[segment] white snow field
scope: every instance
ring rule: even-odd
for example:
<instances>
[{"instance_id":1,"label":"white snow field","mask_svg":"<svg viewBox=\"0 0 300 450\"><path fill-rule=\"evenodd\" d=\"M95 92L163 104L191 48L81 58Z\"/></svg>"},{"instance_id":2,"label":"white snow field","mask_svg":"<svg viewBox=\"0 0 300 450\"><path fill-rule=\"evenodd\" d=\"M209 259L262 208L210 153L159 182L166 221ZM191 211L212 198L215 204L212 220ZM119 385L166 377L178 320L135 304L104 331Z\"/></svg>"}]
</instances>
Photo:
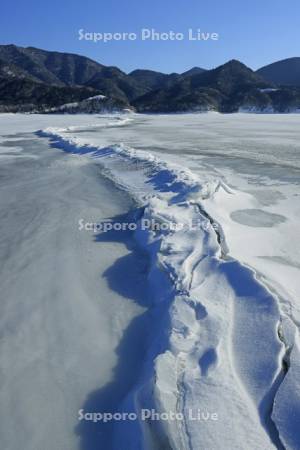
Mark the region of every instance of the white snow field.
<instances>
[{"instance_id":1,"label":"white snow field","mask_svg":"<svg viewBox=\"0 0 300 450\"><path fill-rule=\"evenodd\" d=\"M0 363L0 425L1 447L6 450L74 449L87 450L205 450L300 449L300 253L299 234L300 212L300 115L209 114L176 115L80 115L74 116L0 115L1 266ZM104 424L103 414L120 412L126 420L113 419ZM111 231L103 231L107 219L111 220Z\"/></svg>"}]
</instances>

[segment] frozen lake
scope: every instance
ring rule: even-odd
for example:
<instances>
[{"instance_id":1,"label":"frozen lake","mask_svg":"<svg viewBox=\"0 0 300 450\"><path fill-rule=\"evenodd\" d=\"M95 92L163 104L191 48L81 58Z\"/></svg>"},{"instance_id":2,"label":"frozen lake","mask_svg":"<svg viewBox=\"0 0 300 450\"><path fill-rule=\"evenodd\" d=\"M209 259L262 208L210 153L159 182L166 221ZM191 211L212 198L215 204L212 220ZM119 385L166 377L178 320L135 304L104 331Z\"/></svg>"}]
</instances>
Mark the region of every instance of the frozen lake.
<instances>
[{"instance_id":1,"label":"frozen lake","mask_svg":"<svg viewBox=\"0 0 300 450\"><path fill-rule=\"evenodd\" d=\"M300 266L299 222L300 212L300 115L223 115L212 113L178 115L76 116L2 115L0 119L0 184L1 218L0 251L1 264L0 365L0 433L4 450L65 448L87 450L133 449L266 448L300 449L300 436L297 430L300 408L299 378ZM163 424L125 423L95 424L78 420L79 409L91 412L139 411L143 407L184 413L184 424L170 421ZM137 231L98 233L79 229L79 223L100 223L107 220L138 223ZM141 228L140 215L161 223L188 223L200 219L201 227L195 230L152 232ZM188 420L188 410L200 408L219 415L219 421L195 423Z\"/></svg>"}]
</instances>

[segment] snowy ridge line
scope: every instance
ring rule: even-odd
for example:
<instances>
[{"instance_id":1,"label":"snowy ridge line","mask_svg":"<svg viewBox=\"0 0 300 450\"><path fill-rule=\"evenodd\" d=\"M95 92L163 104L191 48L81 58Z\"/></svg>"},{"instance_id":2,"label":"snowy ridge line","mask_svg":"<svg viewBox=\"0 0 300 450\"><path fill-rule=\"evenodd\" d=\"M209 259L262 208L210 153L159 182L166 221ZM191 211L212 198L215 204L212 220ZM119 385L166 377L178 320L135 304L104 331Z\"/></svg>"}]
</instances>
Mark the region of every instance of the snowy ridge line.
<instances>
[{"instance_id":1,"label":"snowy ridge line","mask_svg":"<svg viewBox=\"0 0 300 450\"><path fill-rule=\"evenodd\" d=\"M179 166L169 164L165 162L148 152L137 150L123 144L113 145L103 148L91 145L80 138L68 135L69 132L74 132L88 129L84 127L48 128L36 132L36 136L50 138L53 146L68 152L81 155L85 154L95 158L117 155L127 159L132 165L141 163L148 164L147 169L151 165L152 172L153 176L159 176L158 184L162 182L165 192L170 189L170 192L177 192L179 196L176 200L177 202L180 196L183 200L188 194L189 198L194 197L194 193L197 197L201 190L201 198L209 198L222 187L226 192L231 193L231 190L223 181L215 179L208 182L201 183L197 176L187 168L183 169ZM133 120L129 118L125 118L118 121L106 123L104 127L111 126L111 127L128 125ZM87 128L93 128L93 125ZM99 128L103 128L102 124Z\"/></svg>"},{"instance_id":2,"label":"snowy ridge line","mask_svg":"<svg viewBox=\"0 0 300 450\"><path fill-rule=\"evenodd\" d=\"M50 127L43 131L44 130L40 130L36 133L54 134L61 133L66 133L79 131L86 131L95 129L99 129L111 127L118 127L127 125L134 120L128 117L121 118L118 116L110 118L115 120L102 124L100 124L97 122L87 125L82 125L72 126L60 128L52 128Z\"/></svg>"},{"instance_id":3,"label":"snowy ridge line","mask_svg":"<svg viewBox=\"0 0 300 450\"><path fill-rule=\"evenodd\" d=\"M168 349L162 354L152 347L152 352L157 355L154 359L154 381L147 371L141 386L137 387L130 395L134 395L136 404L140 409L148 405L140 391L146 390L156 392L153 401L157 409L162 412L171 410L184 413L186 402L186 394L191 388L190 384L194 381L194 376L186 382L186 375L191 371L190 360L194 353L199 353L198 347L201 341L191 335L196 334L197 321L201 321L206 318L206 309L197 296L192 294L194 290L193 281L194 274L198 266L209 256L217 261L221 257L219 248L215 241L210 244L205 252L193 250L185 255L178 265L178 248L172 253L170 249L174 236L145 234L143 230L138 229L136 239L148 252L154 245L155 251L151 251L151 269L149 276L152 286L157 287L158 279L158 272L162 271L169 276L175 289L172 295L171 303L166 301L164 294L165 290L160 287L154 294L152 298L165 308L165 314L169 310L170 319ZM274 378L270 378L270 384L264 396L269 397L266 404L263 398L257 409L261 412L262 426L268 430L277 448L283 448L279 440L277 431L270 417L275 393L284 376L284 371L275 365ZM186 419L183 424L178 422L175 427L171 424L165 425L164 434L171 443L171 448L198 449L198 442L193 444L195 433L190 431ZM157 199L152 198L145 209L143 217L154 217L157 213L161 219L162 207L157 208ZM254 272L233 260L233 264L238 264L239 269L252 273L251 277L253 284L257 283ZM174 258L175 266L188 265L187 270L175 270L170 264ZM175 373L174 386L170 378L170 373ZM280 358L285 359L283 349L279 351ZM253 399L249 398L249 393L245 392L244 394L251 404ZM262 288L261 298L269 294ZM270 443L266 444L266 448L273 448ZM275 333L274 338L280 346ZM160 326L164 328L164 320ZM241 389L245 390L245 386L241 385ZM190 316L186 322L186 315ZM210 239L214 237L212 232ZM279 318L279 310L276 314ZM177 211L182 216L182 212Z\"/></svg>"},{"instance_id":4,"label":"snowy ridge line","mask_svg":"<svg viewBox=\"0 0 300 450\"><path fill-rule=\"evenodd\" d=\"M224 256L224 238L220 224L216 227L201 205L201 199L209 197L222 188L229 194L230 190L216 179L202 184L190 171L170 166L149 153L141 152L121 145L104 148L95 147L76 137L70 137L53 129L36 132L40 136L50 138L53 146L75 154L87 155L100 161L115 179L145 204L143 217L166 223L170 222L190 224L195 219L202 225L194 229L184 229L177 231L146 231L139 226L135 234L136 241L148 252L151 262L148 278L152 301L151 307L160 312L154 325L155 332L145 362L140 382L128 395L125 404L134 404L137 410L154 406L157 412L173 412L182 414L184 420L162 421L157 424L140 423L139 443L133 433L128 433L126 446L133 449L156 449L158 442L172 449L226 448L262 448L267 449L282 448L277 429L271 418L274 400L279 388L278 380L284 380L285 372L282 367L286 349L278 333L281 317L277 299L257 278L254 271L235 260ZM210 414L218 413L218 420L190 421L190 411L200 410ZM120 441L115 443L117 449L122 441L124 447L124 434L118 433ZM239 428L239 433L231 432L232 422Z\"/></svg>"}]
</instances>

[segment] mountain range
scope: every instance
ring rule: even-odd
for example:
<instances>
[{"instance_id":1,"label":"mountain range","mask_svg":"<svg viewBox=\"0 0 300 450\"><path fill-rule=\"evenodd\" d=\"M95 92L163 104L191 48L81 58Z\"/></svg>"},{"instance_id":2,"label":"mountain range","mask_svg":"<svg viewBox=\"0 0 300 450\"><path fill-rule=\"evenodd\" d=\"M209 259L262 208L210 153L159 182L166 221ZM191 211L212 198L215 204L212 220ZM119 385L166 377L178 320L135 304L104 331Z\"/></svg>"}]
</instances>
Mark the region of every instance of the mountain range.
<instances>
[{"instance_id":1,"label":"mountain range","mask_svg":"<svg viewBox=\"0 0 300 450\"><path fill-rule=\"evenodd\" d=\"M86 57L73 54L47 51L31 47L24 48L13 45L1 45L0 50L0 112L63 112L94 112L133 109L139 112L175 112L215 110L222 112L233 112L244 110L263 112L290 112L300 109L300 58L291 58L268 65L255 72L240 62L232 60L223 65L211 70L195 67L181 74L177 73L166 74L154 71L137 69L128 74L116 67L105 66Z\"/></svg>"}]
</instances>

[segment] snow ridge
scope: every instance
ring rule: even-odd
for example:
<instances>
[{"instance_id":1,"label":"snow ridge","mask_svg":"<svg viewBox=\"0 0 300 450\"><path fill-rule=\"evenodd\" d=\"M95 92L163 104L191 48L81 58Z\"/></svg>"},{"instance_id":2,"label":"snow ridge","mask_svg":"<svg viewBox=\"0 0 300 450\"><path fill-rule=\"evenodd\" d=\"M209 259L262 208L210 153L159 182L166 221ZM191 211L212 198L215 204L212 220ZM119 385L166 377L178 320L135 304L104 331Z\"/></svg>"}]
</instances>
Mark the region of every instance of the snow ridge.
<instances>
[{"instance_id":1,"label":"snow ridge","mask_svg":"<svg viewBox=\"0 0 300 450\"><path fill-rule=\"evenodd\" d=\"M74 153L93 158L102 164L111 178L134 196L143 207L143 215L137 219L136 242L149 254L151 265L148 276L153 308L157 321L153 326L152 340L143 368L140 382L129 394L121 408L132 404L138 413L143 408L153 408L158 412L183 414L181 419L152 422L139 421L139 438L135 432L116 433L115 448L120 448L120 443L132 449L199 449L282 448L276 428L271 419L276 420L276 406L273 412L274 397L285 374L282 365L286 349L278 334L281 318L277 298L258 280L254 271L231 258L222 229L205 211L201 201L222 189L229 195L235 195L218 180L203 183L190 171L165 163L151 154L120 145L103 148L95 147L81 138L68 134L67 130L47 129L38 132L38 136L50 138L52 146ZM165 226L158 229L143 229L144 219ZM200 411L201 419L193 419Z\"/></svg>"}]
</instances>

